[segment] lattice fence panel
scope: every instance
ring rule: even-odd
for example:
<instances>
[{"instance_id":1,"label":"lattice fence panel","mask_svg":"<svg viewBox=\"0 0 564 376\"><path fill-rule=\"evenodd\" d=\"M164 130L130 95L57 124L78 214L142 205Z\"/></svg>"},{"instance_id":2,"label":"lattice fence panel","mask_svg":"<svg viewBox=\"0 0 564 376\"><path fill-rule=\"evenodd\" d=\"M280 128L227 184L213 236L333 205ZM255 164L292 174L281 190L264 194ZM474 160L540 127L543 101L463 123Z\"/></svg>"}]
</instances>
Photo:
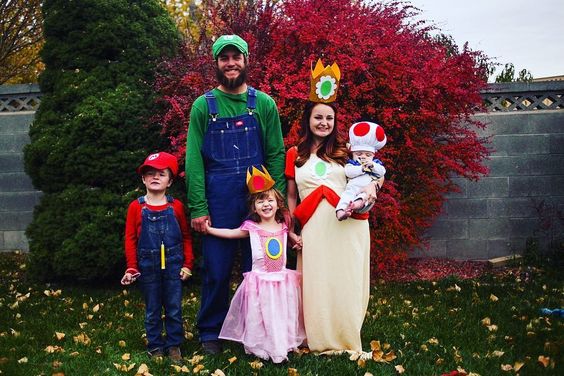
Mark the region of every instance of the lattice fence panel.
<instances>
[{"instance_id":1,"label":"lattice fence panel","mask_svg":"<svg viewBox=\"0 0 564 376\"><path fill-rule=\"evenodd\" d=\"M24 94L12 94L0 95L0 112L9 112L32 111L36 111L39 107L41 100L41 93L28 93Z\"/></svg>"}]
</instances>

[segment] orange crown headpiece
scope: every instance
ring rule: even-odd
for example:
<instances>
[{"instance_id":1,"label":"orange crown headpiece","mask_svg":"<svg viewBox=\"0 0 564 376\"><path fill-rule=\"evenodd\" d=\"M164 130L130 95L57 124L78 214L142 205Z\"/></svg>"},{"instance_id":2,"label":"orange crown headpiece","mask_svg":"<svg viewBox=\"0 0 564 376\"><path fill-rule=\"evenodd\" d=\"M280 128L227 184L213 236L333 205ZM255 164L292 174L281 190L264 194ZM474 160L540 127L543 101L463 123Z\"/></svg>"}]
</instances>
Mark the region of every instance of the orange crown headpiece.
<instances>
[{"instance_id":1,"label":"orange crown headpiece","mask_svg":"<svg viewBox=\"0 0 564 376\"><path fill-rule=\"evenodd\" d=\"M311 72L311 80L309 100L313 102L328 103L332 102L336 100L339 83L341 77L341 73L337 63L333 63L332 65L324 67L321 59L318 59L315 67Z\"/></svg>"},{"instance_id":2,"label":"orange crown headpiece","mask_svg":"<svg viewBox=\"0 0 564 376\"><path fill-rule=\"evenodd\" d=\"M259 169L253 165L247 169L247 174L246 181L249 192L252 194L266 191L270 189L274 186L275 182L269 173L262 164Z\"/></svg>"}]
</instances>

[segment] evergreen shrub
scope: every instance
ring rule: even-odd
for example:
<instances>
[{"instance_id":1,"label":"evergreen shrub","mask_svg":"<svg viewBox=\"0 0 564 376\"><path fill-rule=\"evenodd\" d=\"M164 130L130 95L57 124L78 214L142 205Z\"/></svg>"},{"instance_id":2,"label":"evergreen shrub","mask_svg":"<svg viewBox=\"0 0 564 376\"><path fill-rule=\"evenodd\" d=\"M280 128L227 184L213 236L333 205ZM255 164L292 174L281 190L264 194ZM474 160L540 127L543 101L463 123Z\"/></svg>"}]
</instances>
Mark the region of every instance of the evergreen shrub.
<instances>
[{"instance_id":1,"label":"evergreen shrub","mask_svg":"<svg viewBox=\"0 0 564 376\"><path fill-rule=\"evenodd\" d=\"M154 109L154 96L151 88L155 66L161 58L174 55L179 39L178 31L158 0L79 0L75 1L47 0L43 4L45 40L42 56L46 68L40 79L42 102L30 131L31 142L25 149L25 165L35 187L45 193L35 211L33 220L27 231L30 247L30 273L44 280L71 279L95 281L122 273L124 268L123 245L124 222L128 203L143 192L135 169L151 151L166 148L167 143L161 139L159 128L147 121Z\"/></svg>"}]
</instances>

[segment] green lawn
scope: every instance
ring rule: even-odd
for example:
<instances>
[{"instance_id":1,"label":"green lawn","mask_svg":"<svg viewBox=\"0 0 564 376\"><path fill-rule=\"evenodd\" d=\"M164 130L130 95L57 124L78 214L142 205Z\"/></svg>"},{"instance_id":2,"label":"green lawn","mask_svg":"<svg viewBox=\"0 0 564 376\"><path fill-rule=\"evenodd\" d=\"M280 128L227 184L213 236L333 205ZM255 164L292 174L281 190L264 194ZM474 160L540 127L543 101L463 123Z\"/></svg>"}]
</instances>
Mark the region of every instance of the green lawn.
<instances>
[{"instance_id":1,"label":"green lawn","mask_svg":"<svg viewBox=\"0 0 564 376\"><path fill-rule=\"evenodd\" d=\"M424 281L404 283L381 282L373 287L369 308L363 331L363 343L366 351L370 351L371 343L375 349L368 360L355 360L346 355L328 357L304 353L291 355L288 363L277 365L246 355L239 345L231 344L218 356L202 355L195 337L194 321L198 306L199 286L191 284L186 285L184 305L185 325L188 339L182 347L186 366L175 368L166 359L159 363L149 360L144 352L143 305L137 288L122 289L117 280L113 287L90 288L30 283L25 277L25 259L22 255L0 254L0 372L4 375L135 375L144 364L151 375L197 374L208 375L303 375L395 375L403 371L403 375L440 375L459 369L478 375L562 375L563 318L540 316L539 308L564 308L564 288L562 276L555 271L530 269L525 273L516 268L485 275L475 280L444 279L436 282Z\"/></svg>"}]
</instances>

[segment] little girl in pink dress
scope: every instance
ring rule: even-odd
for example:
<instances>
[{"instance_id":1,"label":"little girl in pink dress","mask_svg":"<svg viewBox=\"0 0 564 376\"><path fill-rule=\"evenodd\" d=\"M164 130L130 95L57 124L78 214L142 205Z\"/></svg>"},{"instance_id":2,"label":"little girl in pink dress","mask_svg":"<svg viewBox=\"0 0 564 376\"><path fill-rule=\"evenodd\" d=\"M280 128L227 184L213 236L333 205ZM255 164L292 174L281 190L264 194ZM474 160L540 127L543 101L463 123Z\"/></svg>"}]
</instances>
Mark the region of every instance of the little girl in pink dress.
<instances>
[{"instance_id":1,"label":"little girl in pink dress","mask_svg":"<svg viewBox=\"0 0 564 376\"><path fill-rule=\"evenodd\" d=\"M253 263L251 271L244 274L244 279L235 293L220 333L219 338L242 343L246 352L266 360L271 359L275 364L287 360L287 353L296 349L305 341L305 331L303 323L301 297L301 275L294 270L286 269L286 247L288 235L287 214L282 195L270 185L263 186L264 191L252 188L248 175L248 183L251 194L251 216L237 229L217 229L208 225L207 231L210 235L226 238L241 238L250 236ZM296 237L294 241L299 249L300 239Z\"/></svg>"}]
</instances>

